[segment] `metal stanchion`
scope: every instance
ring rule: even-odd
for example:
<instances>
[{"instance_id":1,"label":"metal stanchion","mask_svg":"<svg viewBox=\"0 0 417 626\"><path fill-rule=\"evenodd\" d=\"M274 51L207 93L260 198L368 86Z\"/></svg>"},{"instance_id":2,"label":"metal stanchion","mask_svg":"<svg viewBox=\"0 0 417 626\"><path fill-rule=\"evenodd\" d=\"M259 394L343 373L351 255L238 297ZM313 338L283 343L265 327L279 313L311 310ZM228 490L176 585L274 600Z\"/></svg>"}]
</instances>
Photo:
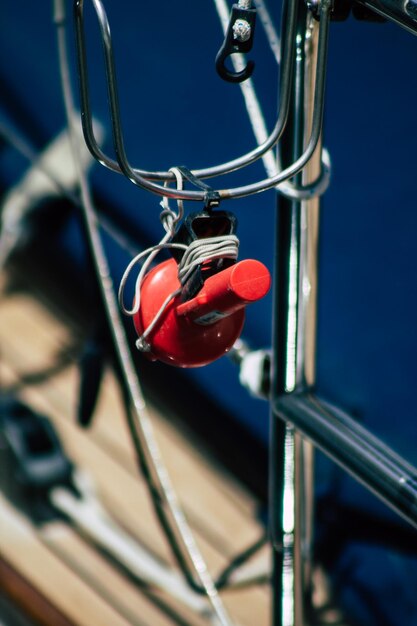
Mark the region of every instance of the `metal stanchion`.
<instances>
[{"instance_id":1,"label":"metal stanchion","mask_svg":"<svg viewBox=\"0 0 417 626\"><path fill-rule=\"evenodd\" d=\"M275 306L273 377L273 398L313 385L315 377L316 292L317 282L317 249L320 199L300 201L278 196ZM270 475L271 521L274 551L274 585L273 626L305 626L308 622L311 598L311 555L312 549L314 453L312 447L295 431L294 427L272 417L271 425L271 471ZM283 167L297 159L303 151L311 129L314 85L314 73L317 61L317 23L313 20L304 3L300 1L296 39L296 70L289 123L284 136L281 157ZM304 185L316 179L320 172L321 147L320 142L312 159L295 182Z\"/></svg>"}]
</instances>

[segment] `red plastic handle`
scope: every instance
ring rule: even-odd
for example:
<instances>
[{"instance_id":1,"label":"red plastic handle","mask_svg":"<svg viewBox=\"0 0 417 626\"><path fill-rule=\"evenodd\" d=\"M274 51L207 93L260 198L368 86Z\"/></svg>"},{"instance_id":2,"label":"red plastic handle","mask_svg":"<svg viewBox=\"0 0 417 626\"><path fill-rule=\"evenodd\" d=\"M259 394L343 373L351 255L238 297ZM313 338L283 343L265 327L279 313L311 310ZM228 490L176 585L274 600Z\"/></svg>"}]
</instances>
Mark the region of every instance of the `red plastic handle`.
<instances>
[{"instance_id":1,"label":"red plastic handle","mask_svg":"<svg viewBox=\"0 0 417 626\"><path fill-rule=\"evenodd\" d=\"M177 306L176 315L185 316L196 323L209 324L234 313L248 304L256 301L265 296L271 286L271 277L267 268L260 261L249 259L240 262L214 275L206 280L202 289L193 299Z\"/></svg>"}]
</instances>

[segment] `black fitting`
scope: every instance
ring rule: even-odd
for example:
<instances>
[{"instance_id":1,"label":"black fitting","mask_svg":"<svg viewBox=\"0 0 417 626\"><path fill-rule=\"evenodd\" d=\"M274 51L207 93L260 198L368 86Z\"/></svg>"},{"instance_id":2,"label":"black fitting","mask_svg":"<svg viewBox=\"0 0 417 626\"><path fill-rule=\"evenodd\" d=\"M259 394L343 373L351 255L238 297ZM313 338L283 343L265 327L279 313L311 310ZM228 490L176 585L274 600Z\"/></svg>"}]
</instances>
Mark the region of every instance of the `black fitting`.
<instances>
[{"instance_id":1,"label":"black fitting","mask_svg":"<svg viewBox=\"0 0 417 626\"><path fill-rule=\"evenodd\" d=\"M36 523L41 523L60 517L50 502L49 497L50 490L57 486L64 486L77 493L72 481L73 465L65 454L57 434L49 420L14 398L7 398L0 401L0 489L13 504L27 515Z\"/></svg>"},{"instance_id":2,"label":"black fitting","mask_svg":"<svg viewBox=\"0 0 417 626\"><path fill-rule=\"evenodd\" d=\"M225 235L231 235L236 233L237 225L237 219L235 215L228 211L214 211L209 208L207 208L202 211L189 214L172 240L175 243L181 243L189 246L193 241ZM192 299L202 288L206 279L224 269L234 261L227 259L218 259L203 266L198 265L193 272L191 276L183 286L181 296L183 302ZM177 250L173 249L172 254L178 264L184 253L182 250Z\"/></svg>"},{"instance_id":3,"label":"black fitting","mask_svg":"<svg viewBox=\"0 0 417 626\"><path fill-rule=\"evenodd\" d=\"M227 57L235 53L246 53L250 51L253 44L256 19L256 9L248 8L241 8L235 3L232 8L228 27L224 41L216 57L216 69L221 78L229 82L236 83L240 83L247 79L252 75L255 65L253 61L249 61L244 69L238 72L228 69L225 64ZM243 28L239 34L239 22L242 22Z\"/></svg>"}]
</instances>

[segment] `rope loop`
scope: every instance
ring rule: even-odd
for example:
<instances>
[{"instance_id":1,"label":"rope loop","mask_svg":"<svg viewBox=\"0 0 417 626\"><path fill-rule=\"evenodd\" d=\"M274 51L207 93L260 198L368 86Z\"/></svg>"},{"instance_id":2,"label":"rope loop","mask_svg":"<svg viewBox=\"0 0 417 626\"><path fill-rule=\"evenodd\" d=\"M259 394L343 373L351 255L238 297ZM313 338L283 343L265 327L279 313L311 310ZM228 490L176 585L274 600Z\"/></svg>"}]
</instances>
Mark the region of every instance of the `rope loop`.
<instances>
[{"instance_id":1,"label":"rope loop","mask_svg":"<svg viewBox=\"0 0 417 626\"><path fill-rule=\"evenodd\" d=\"M239 241L235 235L224 235L220 236L196 240L189 244L180 262L178 272L178 276L181 286L185 284L196 267L206 262L226 258L236 260L238 255Z\"/></svg>"},{"instance_id":2,"label":"rope loop","mask_svg":"<svg viewBox=\"0 0 417 626\"><path fill-rule=\"evenodd\" d=\"M177 200L178 211L176 213L169 205L168 197L164 196L161 202L162 210L160 214L160 219L166 234L157 245L150 247L136 255L130 262L125 270L120 283L118 295L119 303L121 309L123 313L129 316L133 316L138 313L140 306L140 298L142 282L151 264L161 250L174 248L179 249L186 249L186 245L170 243L184 214L184 205L182 200ZM132 269L145 258L136 280L134 305L131 309L127 308L124 303L124 292L127 281ZM173 173L179 190L183 190L183 176L181 172L178 168L174 167L168 170ZM167 187L169 183L167 180L163 186Z\"/></svg>"},{"instance_id":3,"label":"rope loop","mask_svg":"<svg viewBox=\"0 0 417 626\"><path fill-rule=\"evenodd\" d=\"M166 233L170 235L170 239L174 236L177 226L182 219L184 214L184 205L183 200L178 199L177 202L178 212L175 212L169 205L169 201L167 196L164 196L160 203L163 209L160 214L160 219ZM173 166L169 171L173 173L176 179L177 187L178 191L183 189L183 175L179 168ZM165 189L169 184L169 180L164 183Z\"/></svg>"}]
</instances>

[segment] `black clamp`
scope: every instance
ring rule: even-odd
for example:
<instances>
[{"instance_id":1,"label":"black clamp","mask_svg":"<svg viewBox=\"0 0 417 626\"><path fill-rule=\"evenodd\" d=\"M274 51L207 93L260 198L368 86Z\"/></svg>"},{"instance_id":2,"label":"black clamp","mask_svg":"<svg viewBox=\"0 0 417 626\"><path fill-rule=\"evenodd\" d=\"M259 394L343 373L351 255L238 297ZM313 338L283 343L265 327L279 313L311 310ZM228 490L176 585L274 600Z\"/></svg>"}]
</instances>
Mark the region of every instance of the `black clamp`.
<instances>
[{"instance_id":1,"label":"black clamp","mask_svg":"<svg viewBox=\"0 0 417 626\"><path fill-rule=\"evenodd\" d=\"M250 51L253 44L256 19L256 9L240 7L238 4L233 4L228 27L224 41L216 57L216 69L221 78L229 82L236 83L240 83L247 79L252 75L255 65L253 61L249 60L245 68L238 72L233 71L227 68L225 64L226 59L232 54L237 53L246 53Z\"/></svg>"},{"instance_id":2,"label":"black clamp","mask_svg":"<svg viewBox=\"0 0 417 626\"><path fill-rule=\"evenodd\" d=\"M226 211L214 211L206 207L203 211L189 214L174 237L173 242L188 245L197 240L226 235L232 235L236 233L237 225L237 218L233 213ZM234 261L227 259L217 259L206 264L197 266L188 280L182 287L181 300L183 302L190 300L200 291L206 279L229 266ZM178 264L183 256L183 251L173 249L172 253Z\"/></svg>"},{"instance_id":3,"label":"black clamp","mask_svg":"<svg viewBox=\"0 0 417 626\"><path fill-rule=\"evenodd\" d=\"M181 175L193 185L205 191L204 200L204 207L202 211L189 214L184 220L181 226L172 239L172 243L180 243L188 246L196 240L235 234L237 229L237 219L235 215L228 211L217 210L220 204L220 194L198 178L185 166L175 166ZM202 289L206 279L229 266L234 261L227 259L217 259L203 265L197 265L190 277L182 287L181 298L182 303L191 299ZM179 264L185 251L173 248L170 253Z\"/></svg>"},{"instance_id":4,"label":"black clamp","mask_svg":"<svg viewBox=\"0 0 417 626\"><path fill-rule=\"evenodd\" d=\"M186 166L182 165L180 166L176 166L176 169L180 172L184 179L188 180L192 184L205 192L204 198L205 208L209 210L213 209L218 207L220 203L220 196L219 192L215 190L193 174Z\"/></svg>"},{"instance_id":5,"label":"black clamp","mask_svg":"<svg viewBox=\"0 0 417 626\"><path fill-rule=\"evenodd\" d=\"M57 518L59 514L50 502L49 493L55 486L64 486L79 495L73 484L73 464L66 456L57 434L49 420L15 399L11 398L1 400L0 407L0 489L11 502L38 524Z\"/></svg>"}]
</instances>

